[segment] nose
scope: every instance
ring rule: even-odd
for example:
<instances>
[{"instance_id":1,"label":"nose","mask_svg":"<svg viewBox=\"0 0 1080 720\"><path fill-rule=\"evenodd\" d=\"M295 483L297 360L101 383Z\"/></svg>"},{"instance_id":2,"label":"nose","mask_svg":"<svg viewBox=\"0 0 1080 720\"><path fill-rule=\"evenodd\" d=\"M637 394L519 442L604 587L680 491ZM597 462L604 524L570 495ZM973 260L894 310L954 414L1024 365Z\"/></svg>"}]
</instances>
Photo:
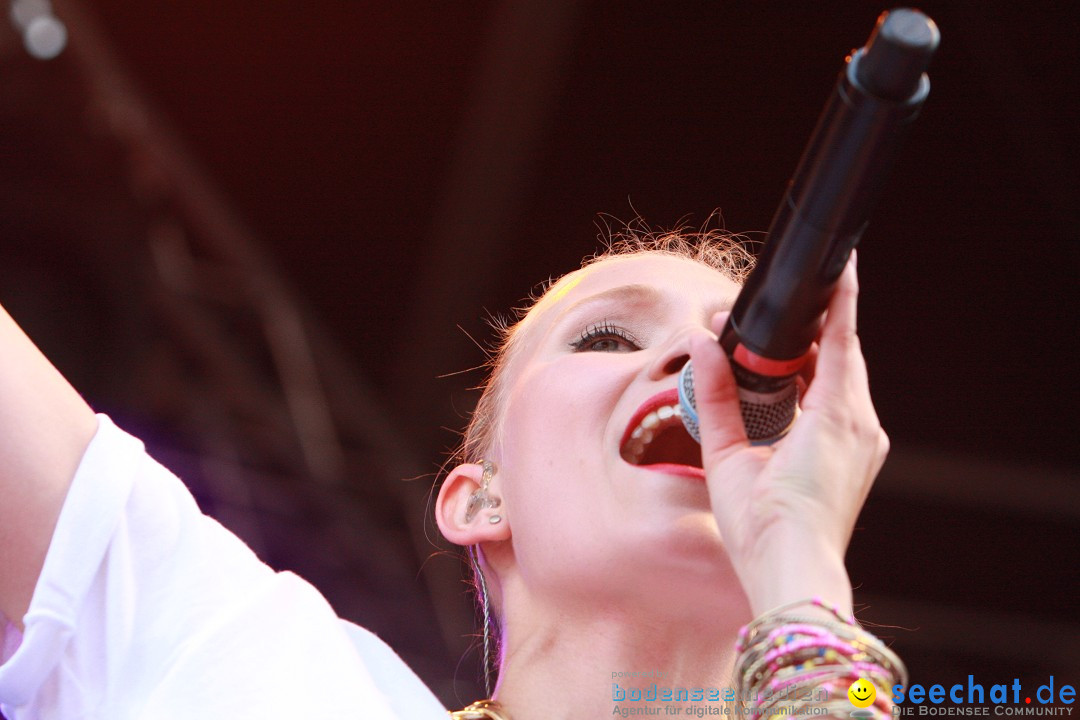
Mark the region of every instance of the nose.
<instances>
[{"instance_id":1,"label":"nose","mask_svg":"<svg viewBox=\"0 0 1080 720\"><path fill-rule=\"evenodd\" d=\"M697 333L712 333L700 326L688 326L672 335L661 347L656 357L649 366L648 377L652 380L660 380L678 374L690 359L690 338Z\"/></svg>"},{"instance_id":2,"label":"nose","mask_svg":"<svg viewBox=\"0 0 1080 720\"><path fill-rule=\"evenodd\" d=\"M677 374L691 357L687 353L683 353L669 358L659 367L658 372L661 377Z\"/></svg>"}]
</instances>

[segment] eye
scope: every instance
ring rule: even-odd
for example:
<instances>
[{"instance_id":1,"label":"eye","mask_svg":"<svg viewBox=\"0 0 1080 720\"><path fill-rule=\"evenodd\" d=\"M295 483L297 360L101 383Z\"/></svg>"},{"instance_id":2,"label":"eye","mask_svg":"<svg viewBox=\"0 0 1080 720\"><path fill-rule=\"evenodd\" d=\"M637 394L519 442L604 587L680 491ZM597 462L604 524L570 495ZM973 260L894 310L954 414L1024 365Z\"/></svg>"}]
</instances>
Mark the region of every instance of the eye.
<instances>
[{"instance_id":1,"label":"eye","mask_svg":"<svg viewBox=\"0 0 1080 720\"><path fill-rule=\"evenodd\" d=\"M590 326L582 331L580 338L569 344L577 352L632 352L642 349L637 341L624 329L607 322Z\"/></svg>"}]
</instances>

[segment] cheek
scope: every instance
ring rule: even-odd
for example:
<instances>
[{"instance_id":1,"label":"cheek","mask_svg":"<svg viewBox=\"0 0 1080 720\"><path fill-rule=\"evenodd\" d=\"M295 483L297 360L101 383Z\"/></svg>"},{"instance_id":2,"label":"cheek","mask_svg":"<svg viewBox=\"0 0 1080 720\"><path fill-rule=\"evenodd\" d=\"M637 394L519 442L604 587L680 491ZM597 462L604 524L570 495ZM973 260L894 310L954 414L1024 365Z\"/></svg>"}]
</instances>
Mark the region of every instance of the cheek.
<instances>
[{"instance_id":1,"label":"cheek","mask_svg":"<svg viewBox=\"0 0 1080 720\"><path fill-rule=\"evenodd\" d=\"M515 563L526 584L536 592L564 592L576 587L599 562L610 527L603 518L616 515L604 458L604 436L608 414L600 409L595 390L578 373L560 372L557 366L530 369L513 388L505 413L500 458L506 471L504 493L512 535Z\"/></svg>"},{"instance_id":2,"label":"cheek","mask_svg":"<svg viewBox=\"0 0 1080 720\"><path fill-rule=\"evenodd\" d=\"M567 464L586 456L585 445L592 440L596 430L595 408L590 408L585 387L574 374L558 373L558 365L547 365L529 369L521 375L508 394L503 424L502 453L504 463L513 467L515 476L525 475L532 476L546 474L557 470L566 471Z\"/></svg>"},{"instance_id":3,"label":"cheek","mask_svg":"<svg viewBox=\"0 0 1080 720\"><path fill-rule=\"evenodd\" d=\"M626 386L628 373L620 372L619 363L605 362L605 355L566 357L549 363L537 363L523 370L509 390L503 422L502 446L504 461L513 463L518 470L533 473L591 466L612 451L612 428L614 408Z\"/></svg>"},{"instance_id":4,"label":"cheek","mask_svg":"<svg viewBox=\"0 0 1080 720\"><path fill-rule=\"evenodd\" d=\"M503 420L500 456L508 474L507 498L516 506L515 517L525 513L521 520L530 522L542 513L574 514L580 506L599 502L606 486L605 461L610 453L610 420L614 403L613 382L594 367L598 363L554 362L526 368L511 388Z\"/></svg>"}]
</instances>

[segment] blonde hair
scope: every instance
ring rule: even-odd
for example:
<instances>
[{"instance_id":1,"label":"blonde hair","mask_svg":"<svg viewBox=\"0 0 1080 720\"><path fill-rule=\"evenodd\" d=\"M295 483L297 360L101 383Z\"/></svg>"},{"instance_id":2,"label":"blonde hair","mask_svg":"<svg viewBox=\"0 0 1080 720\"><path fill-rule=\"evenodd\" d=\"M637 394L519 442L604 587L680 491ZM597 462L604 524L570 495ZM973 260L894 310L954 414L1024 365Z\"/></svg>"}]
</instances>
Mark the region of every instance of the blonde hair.
<instances>
[{"instance_id":1,"label":"blonde hair","mask_svg":"<svg viewBox=\"0 0 1080 720\"><path fill-rule=\"evenodd\" d=\"M488 375L479 387L481 396L466 428L461 445L454 458L460 463L476 462L491 455L501 436L500 430L507 385L508 368L521 343L522 331L531 312L544 297L587 267L610 259L639 255L664 255L694 260L716 270L741 285L753 266L754 256L746 249L747 237L718 229L685 230L681 227L666 231L652 230L639 218L615 233L607 229L601 237L604 248L583 261L580 269L544 283L530 296L522 307L516 308L510 318L495 318L491 323L497 335L486 363Z\"/></svg>"}]
</instances>

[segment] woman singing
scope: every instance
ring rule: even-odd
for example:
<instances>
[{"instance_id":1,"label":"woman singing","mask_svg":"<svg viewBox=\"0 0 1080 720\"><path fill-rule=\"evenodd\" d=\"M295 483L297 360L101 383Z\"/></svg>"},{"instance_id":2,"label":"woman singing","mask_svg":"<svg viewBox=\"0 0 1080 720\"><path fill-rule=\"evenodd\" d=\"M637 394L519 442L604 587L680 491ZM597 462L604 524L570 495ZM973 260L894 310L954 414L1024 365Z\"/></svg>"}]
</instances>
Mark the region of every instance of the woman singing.
<instances>
[{"instance_id":1,"label":"woman singing","mask_svg":"<svg viewBox=\"0 0 1080 720\"><path fill-rule=\"evenodd\" d=\"M687 704L846 717L859 706L847 693L859 678L878 688L864 713L884 717L891 711L886 688L903 681L899 660L852 619L852 591L843 560L853 525L889 447L872 404L856 329L857 280L854 259L842 276L802 381L801 412L785 439L765 447L747 442L730 368L716 340L747 265L738 244L718 236L631 237L554 283L504 335L458 461L440 487L435 518L447 539L466 548L475 574L493 680L492 697L451 714L459 718L603 718L618 713L680 714ZM0 607L5 619L0 657L0 702L7 718L446 718L446 710L389 648L371 634L336 617L320 593L295 575L272 572L229 532L200 512L182 484L145 454L140 443L91 410L4 313L0 312ZM693 360L702 442L696 445L680 424L676 386L678 372Z\"/></svg>"}]
</instances>

